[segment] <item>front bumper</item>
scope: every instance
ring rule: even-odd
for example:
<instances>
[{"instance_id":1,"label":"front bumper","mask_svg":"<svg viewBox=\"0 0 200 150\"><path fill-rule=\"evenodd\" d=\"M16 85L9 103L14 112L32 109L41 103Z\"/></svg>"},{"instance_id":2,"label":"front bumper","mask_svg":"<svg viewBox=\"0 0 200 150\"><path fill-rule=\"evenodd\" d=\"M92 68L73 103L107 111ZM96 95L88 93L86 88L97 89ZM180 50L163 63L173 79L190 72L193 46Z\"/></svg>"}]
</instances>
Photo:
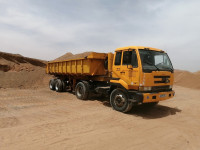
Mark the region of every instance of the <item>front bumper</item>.
<instances>
[{"instance_id":1,"label":"front bumper","mask_svg":"<svg viewBox=\"0 0 200 150\"><path fill-rule=\"evenodd\" d=\"M166 92L158 92L154 93L156 92L152 93L135 93L134 100L130 99L129 100L133 102L138 102L145 103L156 102L169 99L173 97L174 97L175 93L174 91L170 91Z\"/></svg>"}]
</instances>

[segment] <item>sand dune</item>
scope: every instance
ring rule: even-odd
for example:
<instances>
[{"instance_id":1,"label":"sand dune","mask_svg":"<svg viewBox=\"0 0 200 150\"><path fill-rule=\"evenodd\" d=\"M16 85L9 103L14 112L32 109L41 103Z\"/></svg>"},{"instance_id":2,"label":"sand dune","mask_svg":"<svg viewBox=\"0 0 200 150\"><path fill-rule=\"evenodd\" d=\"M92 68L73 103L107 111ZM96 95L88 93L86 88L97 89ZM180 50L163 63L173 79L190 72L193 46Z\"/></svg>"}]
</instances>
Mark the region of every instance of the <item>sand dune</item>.
<instances>
[{"instance_id":1,"label":"sand dune","mask_svg":"<svg viewBox=\"0 0 200 150\"><path fill-rule=\"evenodd\" d=\"M46 86L48 84L50 77L49 75L45 74L46 61L30 58L22 56L18 54L12 54L8 53L0 52L0 88L34 88Z\"/></svg>"},{"instance_id":2,"label":"sand dune","mask_svg":"<svg viewBox=\"0 0 200 150\"><path fill-rule=\"evenodd\" d=\"M34 67L45 67L47 61L36 59L25 57L21 55L17 54L6 53L4 52L0 52L0 70L5 72L10 71L17 71L17 72L25 70L26 71L32 71L36 68Z\"/></svg>"},{"instance_id":3,"label":"sand dune","mask_svg":"<svg viewBox=\"0 0 200 150\"><path fill-rule=\"evenodd\" d=\"M192 73L187 71L179 70L175 70L175 85L177 85L189 88L200 89L200 72Z\"/></svg>"}]
</instances>

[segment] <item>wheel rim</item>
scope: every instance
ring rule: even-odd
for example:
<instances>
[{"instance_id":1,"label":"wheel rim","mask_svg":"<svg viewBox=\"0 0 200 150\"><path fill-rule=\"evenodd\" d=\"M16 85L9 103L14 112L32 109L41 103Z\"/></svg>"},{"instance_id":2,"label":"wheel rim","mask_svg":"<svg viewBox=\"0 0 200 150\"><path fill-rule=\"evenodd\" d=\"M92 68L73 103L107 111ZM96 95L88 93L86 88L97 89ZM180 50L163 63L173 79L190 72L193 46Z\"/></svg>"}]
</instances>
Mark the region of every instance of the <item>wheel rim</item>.
<instances>
[{"instance_id":1,"label":"wheel rim","mask_svg":"<svg viewBox=\"0 0 200 150\"><path fill-rule=\"evenodd\" d=\"M56 91L58 91L58 84L56 84L56 88L55 86Z\"/></svg>"},{"instance_id":2,"label":"wheel rim","mask_svg":"<svg viewBox=\"0 0 200 150\"><path fill-rule=\"evenodd\" d=\"M49 86L51 90L53 87L51 83L50 84Z\"/></svg>"},{"instance_id":3,"label":"wheel rim","mask_svg":"<svg viewBox=\"0 0 200 150\"><path fill-rule=\"evenodd\" d=\"M82 96L83 92L83 87L81 86L80 85L77 89L77 96L80 97Z\"/></svg>"},{"instance_id":4,"label":"wheel rim","mask_svg":"<svg viewBox=\"0 0 200 150\"><path fill-rule=\"evenodd\" d=\"M119 94L115 96L114 100L114 104L118 107L119 107L119 108L124 106L126 102L126 101L125 97L121 94Z\"/></svg>"}]
</instances>

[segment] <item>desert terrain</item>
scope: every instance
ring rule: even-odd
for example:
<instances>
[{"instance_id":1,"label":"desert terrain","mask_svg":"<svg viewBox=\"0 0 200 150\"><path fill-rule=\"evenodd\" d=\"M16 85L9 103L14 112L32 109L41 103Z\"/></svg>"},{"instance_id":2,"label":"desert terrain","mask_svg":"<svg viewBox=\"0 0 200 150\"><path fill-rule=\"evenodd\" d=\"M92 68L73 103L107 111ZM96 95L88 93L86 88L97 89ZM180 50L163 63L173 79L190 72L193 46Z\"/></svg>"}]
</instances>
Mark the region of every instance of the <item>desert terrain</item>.
<instances>
[{"instance_id":1,"label":"desert terrain","mask_svg":"<svg viewBox=\"0 0 200 150\"><path fill-rule=\"evenodd\" d=\"M46 61L29 58L19 55L0 52L0 150L13 150L58 149L63 150L70 149L109 149L114 150L118 149L157 150L198 150L200 146L200 103L199 99L200 95L200 72L192 73L187 71L175 70L175 84L174 89L176 92L175 98L160 102L155 108L148 109L144 106L135 106L130 113L125 114L112 110L112 109L106 98L102 99L94 96L90 100L84 101L78 100L74 94L65 92L59 93L49 90L48 86L48 82L51 76L45 74L45 67ZM73 54L68 53L56 60L65 59L69 56L75 58ZM77 57L86 56L82 54Z\"/></svg>"}]
</instances>

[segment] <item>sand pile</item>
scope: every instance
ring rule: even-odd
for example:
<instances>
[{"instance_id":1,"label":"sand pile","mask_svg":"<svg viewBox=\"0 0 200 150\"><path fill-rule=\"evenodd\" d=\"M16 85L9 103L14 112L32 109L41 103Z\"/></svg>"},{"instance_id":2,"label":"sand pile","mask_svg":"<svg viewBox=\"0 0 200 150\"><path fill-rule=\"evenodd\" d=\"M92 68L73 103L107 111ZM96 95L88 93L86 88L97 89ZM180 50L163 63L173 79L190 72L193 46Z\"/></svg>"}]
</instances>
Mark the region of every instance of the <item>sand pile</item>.
<instances>
[{"instance_id":1,"label":"sand pile","mask_svg":"<svg viewBox=\"0 0 200 150\"><path fill-rule=\"evenodd\" d=\"M54 61L59 61L73 59L84 58L88 56L91 52L86 52L77 54L73 54L68 52L69 53L67 53L62 56L55 59Z\"/></svg>"},{"instance_id":2,"label":"sand pile","mask_svg":"<svg viewBox=\"0 0 200 150\"><path fill-rule=\"evenodd\" d=\"M5 72L10 71L17 71L17 72L25 70L26 71L32 71L36 68L34 67L45 67L46 65L46 61L30 58L22 56L18 54L13 54L2 52L0 52L0 70Z\"/></svg>"},{"instance_id":3,"label":"sand pile","mask_svg":"<svg viewBox=\"0 0 200 150\"><path fill-rule=\"evenodd\" d=\"M200 71L198 71L193 74L197 75L200 75Z\"/></svg>"},{"instance_id":4,"label":"sand pile","mask_svg":"<svg viewBox=\"0 0 200 150\"><path fill-rule=\"evenodd\" d=\"M175 70L175 85L177 85L190 88L200 89L200 71L195 73L192 73L187 71L179 70Z\"/></svg>"},{"instance_id":5,"label":"sand pile","mask_svg":"<svg viewBox=\"0 0 200 150\"><path fill-rule=\"evenodd\" d=\"M35 88L43 86L47 86L50 76L45 74L46 61L35 59L22 56L18 54L12 54L8 53L0 52L0 88Z\"/></svg>"}]
</instances>

